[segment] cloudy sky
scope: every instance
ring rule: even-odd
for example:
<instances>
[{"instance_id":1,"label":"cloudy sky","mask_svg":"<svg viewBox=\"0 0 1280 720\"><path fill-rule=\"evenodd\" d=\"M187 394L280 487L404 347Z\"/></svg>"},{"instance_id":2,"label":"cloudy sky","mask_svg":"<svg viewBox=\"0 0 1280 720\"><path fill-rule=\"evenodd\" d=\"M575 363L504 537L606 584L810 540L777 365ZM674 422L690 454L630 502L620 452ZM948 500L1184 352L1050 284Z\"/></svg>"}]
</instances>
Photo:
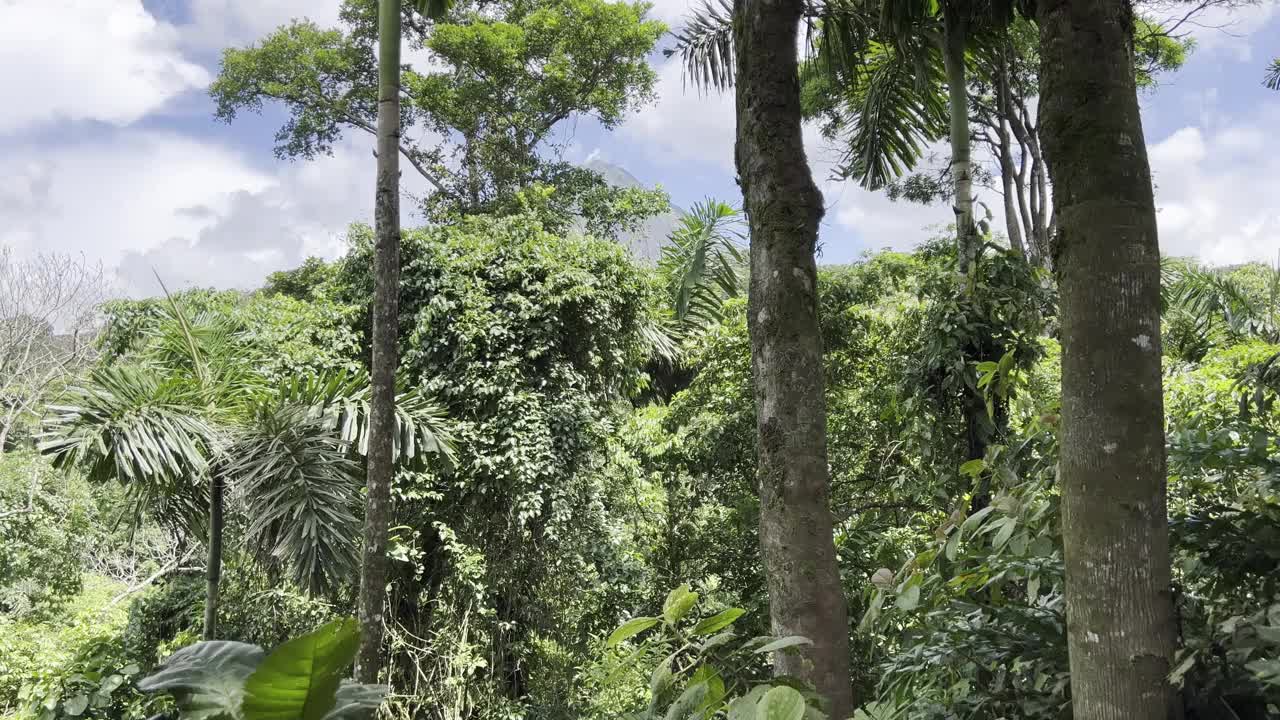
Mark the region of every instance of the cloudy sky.
<instances>
[{"instance_id":1,"label":"cloudy sky","mask_svg":"<svg viewBox=\"0 0 1280 720\"><path fill-rule=\"evenodd\" d=\"M278 110L239 119L231 126L215 122L206 92L222 48L250 43L291 18L306 16L325 25L336 19L338 0L0 0L0 243L24 255L47 251L82 253L115 272L122 291L153 292L155 273L174 286L255 287L269 271L296 265L308 255L334 256L341 252L344 228L353 221L371 221L373 167L370 137L353 135L338 145L333 156L310 162L279 161L271 154L272 136L282 117ZM1144 119L1156 180L1163 249L1220 263L1274 258L1280 247L1280 154L1268 140L1280 126L1280 95L1260 86L1265 66L1280 50L1280 8L1270 3L1235 15L1206 17L1195 31L1199 46L1185 67L1144 98ZM584 121L564 128L567 159L584 160L594 155L624 167L646 183L662 184L683 207L708 195L738 201L732 166L732 98L684 92L678 67L657 57L660 100L608 135ZM848 261L869 248L908 247L948 220L949 210L896 204L846 184L824 182L829 209L822 232L823 260ZM829 175L832 152L810 131L809 157L820 180ZM653 13L676 26L687 11L687 0L657 0ZM406 191L422 191L406 172Z\"/></svg>"}]
</instances>

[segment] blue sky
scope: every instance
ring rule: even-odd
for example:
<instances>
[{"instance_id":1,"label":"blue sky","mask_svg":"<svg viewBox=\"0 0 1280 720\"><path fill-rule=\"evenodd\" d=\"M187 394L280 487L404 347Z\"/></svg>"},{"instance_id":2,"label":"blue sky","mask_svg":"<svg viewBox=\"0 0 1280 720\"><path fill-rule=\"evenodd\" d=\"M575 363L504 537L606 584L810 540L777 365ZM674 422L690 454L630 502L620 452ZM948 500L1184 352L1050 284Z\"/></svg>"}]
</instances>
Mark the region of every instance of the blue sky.
<instances>
[{"instance_id":1,"label":"blue sky","mask_svg":"<svg viewBox=\"0 0 1280 720\"><path fill-rule=\"evenodd\" d=\"M230 126L216 122L205 91L223 47L248 44L290 18L307 16L326 25L336 19L338 0L0 0L0 243L25 256L45 251L81 253L110 270L124 293L152 292L154 271L176 286L255 287L268 272L295 265L308 255L336 256L347 224L371 219L373 164L370 138L353 134L340 143L333 156L312 162L278 161L271 151L280 111L242 118ZM1168 252L1224 263L1274 258L1280 249L1280 154L1269 141L1280 124L1280 95L1260 86L1265 65L1280 52L1280 8L1268 2L1236 13L1207 15L1193 31L1199 45L1185 67L1143 98L1144 120L1157 186L1162 247ZM567 159L581 162L594 155L623 167L646 183L663 185L683 207L706 196L738 201L732 166L733 125L732 98L684 91L678 67L656 56L660 99L608 134L586 121L565 126L561 135ZM807 131L808 155L829 204L821 235L824 262L848 261L870 248L911 246L948 221L949 209L900 205L829 178L833 153L811 128ZM657 0L653 14L678 26L689 0ZM421 194L425 188L406 172L406 190Z\"/></svg>"}]
</instances>

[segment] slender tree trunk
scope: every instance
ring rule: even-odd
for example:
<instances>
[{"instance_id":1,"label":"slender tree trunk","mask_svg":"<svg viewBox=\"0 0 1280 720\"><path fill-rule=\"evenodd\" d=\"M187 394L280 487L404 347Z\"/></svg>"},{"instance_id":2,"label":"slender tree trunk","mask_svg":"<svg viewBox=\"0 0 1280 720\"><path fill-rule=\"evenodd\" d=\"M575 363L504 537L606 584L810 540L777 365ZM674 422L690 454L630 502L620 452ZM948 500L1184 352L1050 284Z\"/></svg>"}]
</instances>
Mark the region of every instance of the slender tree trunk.
<instances>
[{"instance_id":1,"label":"slender tree trunk","mask_svg":"<svg viewBox=\"0 0 1280 720\"><path fill-rule=\"evenodd\" d=\"M216 640L221 571L224 524L224 504L225 486L223 478L219 472L213 470L210 474L209 491L209 521L207 549L206 588L206 602L204 618L203 640Z\"/></svg>"},{"instance_id":2,"label":"slender tree trunk","mask_svg":"<svg viewBox=\"0 0 1280 720\"><path fill-rule=\"evenodd\" d=\"M1025 258L1030 258L1030 254L1024 242L1018 215L1018 195L1019 190L1016 186L1017 172L1013 159L1012 140L1008 118L1011 110L1008 50L1008 42L1001 49L996 73L998 110L996 115L1004 209L1006 222L1006 228L1011 247L1016 250Z\"/></svg>"},{"instance_id":3,"label":"slender tree trunk","mask_svg":"<svg viewBox=\"0 0 1280 720\"><path fill-rule=\"evenodd\" d=\"M1152 185L1133 75L1133 12L1128 0L1041 0L1038 9L1042 59L1041 128L1061 223L1055 264L1060 288L1063 349L1060 481L1062 486L1070 662L1074 716L1086 720L1163 720L1181 715L1166 680L1175 643L1167 521L1160 336L1160 263Z\"/></svg>"},{"instance_id":4,"label":"slender tree trunk","mask_svg":"<svg viewBox=\"0 0 1280 720\"><path fill-rule=\"evenodd\" d=\"M967 27L959 10L954 6L955 0L943 4L944 36L942 52L948 87L950 121L951 169L954 186L954 210L956 218L957 250L961 272L967 272L975 258L977 250L977 241L974 214L968 99L965 56L967 41Z\"/></svg>"},{"instance_id":5,"label":"slender tree trunk","mask_svg":"<svg viewBox=\"0 0 1280 720\"><path fill-rule=\"evenodd\" d=\"M376 195L375 200L376 247L371 369L372 389L370 408L364 540L359 606L359 618L362 632L356 671L359 682L376 683L380 672L387 565L386 548L391 512L391 487L394 475L393 438L395 427L395 375L397 366L399 259L399 157L397 151L400 133L399 100L401 25L399 0L379 0L379 82Z\"/></svg>"},{"instance_id":6,"label":"slender tree trunk","mask_svg":"<svg viewBox=\"0 0 1280 720\"><path fill-rule=\"evenodd\" d=\"M775 656L775 672L808 679L827 700L830 718L846 719L852 712L848 616L833 543L833 520L830 510L822 346L817 314L815 247L824 204L808 167L802 140L797 45L803 0L734 0L734 33L737 61L736 106L737 124L736 165L750 228L749 322L758 427L758 469L761 499L760 540L769 593L772 627L776 634L805 636L814 642L801 656L780 653Z\"/></svg>"}]
</instances>

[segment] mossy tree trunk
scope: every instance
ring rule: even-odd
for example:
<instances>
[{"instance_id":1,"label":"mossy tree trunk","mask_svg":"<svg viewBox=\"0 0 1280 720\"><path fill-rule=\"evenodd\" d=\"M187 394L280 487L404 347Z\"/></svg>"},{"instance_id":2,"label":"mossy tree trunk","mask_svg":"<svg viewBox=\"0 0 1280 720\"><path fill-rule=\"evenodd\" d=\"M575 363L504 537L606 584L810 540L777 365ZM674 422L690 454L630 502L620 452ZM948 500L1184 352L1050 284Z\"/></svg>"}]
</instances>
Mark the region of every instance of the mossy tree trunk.
<instances>
[{"instance_id":1,"label":"mossy tree trunk","mask_svg":"<svg viewBox=\"0 0 1280 720\"><path fill-rule=\"evenodd\" d=\"M1075 717L1090 720L1163 720L1180 714L1166 680L1175 644L1166 507L1166 468L1163 422L1160 325L1160 262L1152 185L1133 73L1133 12L1127 0L1041 0L1037 13L1041 35L1041 112L1044 148L1053 183L1059 228L1054 266L1060 289L1063 355L1060 480L1062 487L1072 697Z\"/></svg>"},{"instance_id":2,"label":"mossy tree trunk","mask_svg":"<svg viewBox=\"0 0 1280 720\"><path fill-rule=\"evenodd\" d=\"M380 670L387 566L386 547L391 515L391 487L394 475L393 438L395 430L395 375L397 366L399 263L399 160L400 108L399 101L401 21L399 0L379 0L379 83L377 129L377 165L375 207L375 293L372 317L371 393L367 463L367 489L359 609L361 636L356 673L359 682L377 683Z\"/></svg>"},{"instance_id":3,"label":"mossy tree trunk","mask_svg":"<svg viewBox=\"0 0 1280 720\"><path fill-rule=\"evenodd\" d=\"M736 165L749 223L751 268L749 295L749 322L758 428L758 458L761 501L760 542L767 581L773 632L782 635L802 635L814 641L801 655L777 654L774 670L811 681L829 704L830 718L847 718L852 712L847 609L837 566L829 500L823 360L817 313L815 246L824 203L808 166L802 139L798 68L797 39L803 4L800 0L735 0L734 33L737 62L736 101L737 128Z\"/></svg>"}]
</instances>

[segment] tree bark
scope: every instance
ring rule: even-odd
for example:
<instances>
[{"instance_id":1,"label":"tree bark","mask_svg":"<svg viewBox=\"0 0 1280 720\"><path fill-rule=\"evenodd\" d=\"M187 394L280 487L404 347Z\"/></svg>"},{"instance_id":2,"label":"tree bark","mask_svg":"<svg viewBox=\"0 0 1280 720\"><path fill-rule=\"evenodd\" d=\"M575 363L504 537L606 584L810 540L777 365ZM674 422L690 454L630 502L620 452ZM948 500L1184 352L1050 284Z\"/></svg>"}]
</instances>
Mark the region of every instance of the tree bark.
<instances>
[{"instance_id":1,"label":"tree bark","mask_svg":"<svg viewBox=\"0 0 1280 720\"><path fill-rule=\"evenodd\" d=\"M371 372L372 390L370 407L364 540L359 606L361 637L356 670L357 681L376 684L380 672L387 565L386 546L391 514L391 487L394 475L393 438L395 430L395 375L397 366L399 263L399 138L400 132L399 99L401 27L399 0L379 0L379 97L377 127L377 169L375 207L375 293L373 315Z\"/></svg>"},{"instance_id":2,"label":"tree bark","mask_svg":"<svg viewBox=\"0 0 1280 720\"><path fill-rule=\"evenodd\" d=\"M972 176L971 147L965 53L967 42L966 24L954 0L943 4L944 38L942 52L948 88L950 121L951 169L954 185L954 210L956 218L957 251L961 273L966 273L974 261L977 251L977 242L974 212Z\"/></svg>"},{"instance_id":3,"label":"tree bark","mask_svg":"<svg viewBox=\"0 0 1280 720\"><path fill-rule=\"evenodd\" d=\"M209 521L207 551L206 586L206 603L204 617L203 640L215 640L217 635L217 623L221 573L224 524L224 505L225 485L221 473L211 470L209 488Z\"/></svg>"},{"instance_id":4,"label":"tree bark","mask_svg":"<svg viewBox=\"0 0 1280 720\"><path fill-rule=\"evenodd\" d=\"M1062 488L1070 663L1074 717L1092 720L1164 720L1181 714L1166 680L1175 643L1167 522L1159 309L1160 263L1152 185L1133 73L1132 8L1127 0L1041 0L1038 9L1042 58L1041 130L1060 222L1055 265L1060 290L1063 352L1060 480Z\"/></svg>"},{"instance_id":5,"label":"tree bark","mask_svg":"<svg viewBox=\"0 0 1280 720\"><path fill-rule=\"evenodd\" d=\"M812 178L802 141L797 48L797 35L803 4L800 0L734 0L734 32L737 62L736 105L737 124L736 163L750 229L749 323L758 429L758 471L761 500L760 541L768 587L773 632L780 635L801 635L813 641L800 655L778 653L774 660L776 673L798 676L812 683L826 700L830 718L843 719L852 713L848 615L835 554L829 496L822 344L818 326L815 250L824 201Z\"/></svg>"}]
</instances>

